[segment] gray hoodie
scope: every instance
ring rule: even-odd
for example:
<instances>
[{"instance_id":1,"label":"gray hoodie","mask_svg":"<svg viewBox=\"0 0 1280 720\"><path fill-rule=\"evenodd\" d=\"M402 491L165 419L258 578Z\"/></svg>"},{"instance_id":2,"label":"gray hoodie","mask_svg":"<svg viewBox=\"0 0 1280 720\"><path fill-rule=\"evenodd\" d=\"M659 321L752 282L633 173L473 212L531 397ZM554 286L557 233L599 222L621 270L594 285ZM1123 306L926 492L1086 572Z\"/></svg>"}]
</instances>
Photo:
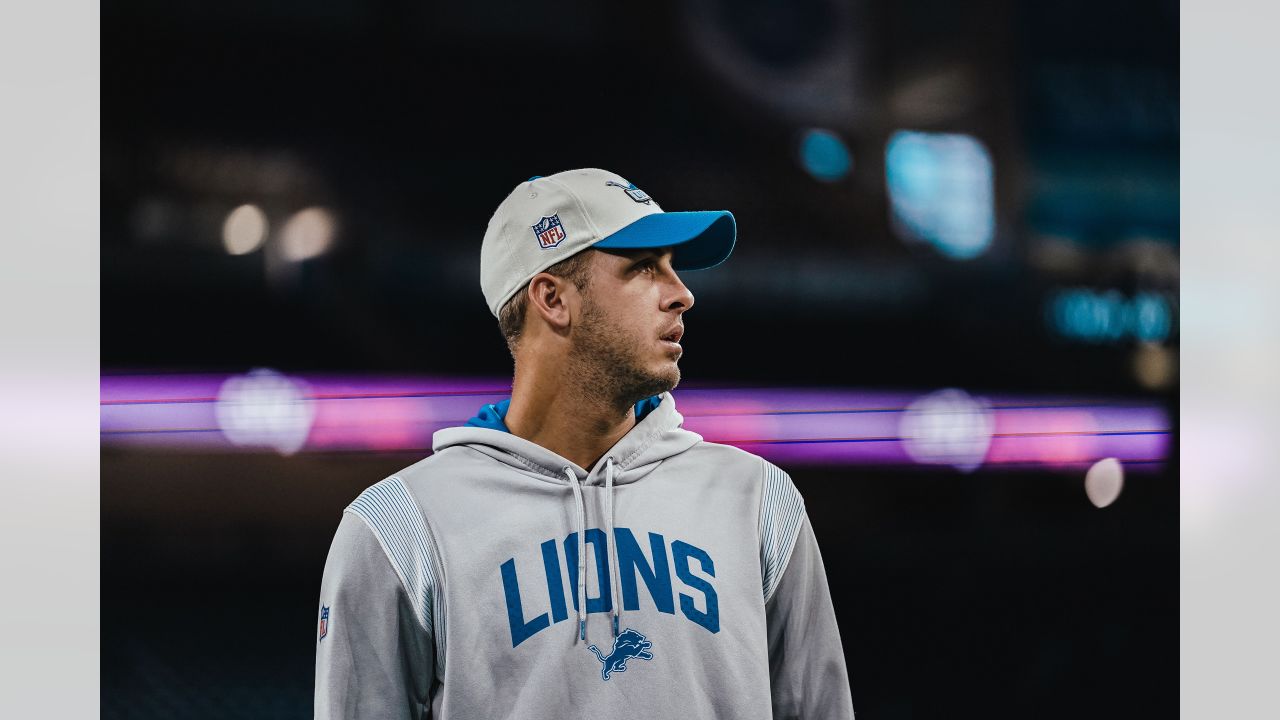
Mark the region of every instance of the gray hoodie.
<instances>
[{"instance_id":1,"label":"gray hoodie","mask_svg":"<svg viewBox=\"0 0 1280 720\"><path fill-rule=\"evenodd\" d=\"M503 421L508 401L487 407L466 426L443 429L434 435L434 454L370 487L346 508L329 553L321 588L315 705L316 718L602 718L626 715L657 718L853 718L853 710L842 648L822 561L801 497L788 475L759 457L684 430L670 392L637 404L637 424L588 471L546 449L507 432Z\"/></svg>"}]
</instances>

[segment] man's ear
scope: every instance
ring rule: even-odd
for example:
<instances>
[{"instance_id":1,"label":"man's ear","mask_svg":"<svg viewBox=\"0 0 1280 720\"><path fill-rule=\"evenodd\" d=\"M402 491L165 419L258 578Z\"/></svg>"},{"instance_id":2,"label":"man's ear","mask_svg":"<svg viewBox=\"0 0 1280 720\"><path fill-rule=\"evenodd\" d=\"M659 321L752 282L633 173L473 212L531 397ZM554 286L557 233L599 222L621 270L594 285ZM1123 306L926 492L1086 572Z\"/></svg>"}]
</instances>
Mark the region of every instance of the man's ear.
<instances>
[{"instance_id":1,"label":"man's ear","mask_svg":"<svg viewBox=\"0 0 1280 720\"><path fill-rule=\"evenodd\" d=\"M528 288L528 308L539 316L549 327L558 332L567 331L571 323L571 306L577 299L576 287L567 280L544 272L536 275L531 279Z\"/></svg>"}]
</instances>

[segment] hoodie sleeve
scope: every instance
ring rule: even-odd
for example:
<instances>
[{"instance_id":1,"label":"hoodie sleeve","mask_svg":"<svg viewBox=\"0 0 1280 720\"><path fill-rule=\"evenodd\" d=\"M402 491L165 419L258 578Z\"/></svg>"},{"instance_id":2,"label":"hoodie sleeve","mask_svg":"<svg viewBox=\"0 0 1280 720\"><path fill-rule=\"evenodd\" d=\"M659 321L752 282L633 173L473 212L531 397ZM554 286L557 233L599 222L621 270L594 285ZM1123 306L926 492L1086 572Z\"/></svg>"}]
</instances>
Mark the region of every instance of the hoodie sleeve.
<instances>
[{"instance_id":1,"label":"hoodie sleeve","mask_svg":"<svg viewBox=\"0 0 1280 720\"><path fill-rule=\"evenodd\" d=\"M314 712L316 720L345 719L417 719L430 717L430 694L435 673L434 642L421 617L421 603L416 601L374 528L365 517L349 508L344 514L332 544L323 575L320 600Z\"/></svg>"},{"instance_id":2,"label":"hoodie sleeve","mask_svg":"<svg viewBox=\"0 0 1280 720\"><path fill-rule=\"evenodd\" d=\"M799 493L786 473L766 462L765 487L761 512L762 562L771 682L772 709L774 720L851 720L854 716L845 659L822 558Z\"/></svg>"}]
</instances>

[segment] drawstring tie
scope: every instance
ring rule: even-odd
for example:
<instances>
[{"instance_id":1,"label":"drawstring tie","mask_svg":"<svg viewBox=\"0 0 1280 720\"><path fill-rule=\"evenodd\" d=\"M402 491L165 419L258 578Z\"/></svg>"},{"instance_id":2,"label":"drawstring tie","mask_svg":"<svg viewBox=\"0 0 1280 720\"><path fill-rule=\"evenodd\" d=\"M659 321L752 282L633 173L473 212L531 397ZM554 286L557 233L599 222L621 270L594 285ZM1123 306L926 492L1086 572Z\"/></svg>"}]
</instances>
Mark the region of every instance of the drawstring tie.
<instances>
[{"instance_id":1,"label":"drawstring tie","mask_svg":"<svg viewBox=\"0 0 1280 720\"><path fill-rule=\"evenodd\" d=\"M618 545L615 532L613 494L614 469L612 457L608 457L606 468L606 507L607 529L606 534L611 555L609 564L610 572L610 585L613 602L612 625L614 638L619 635L622 600L619 585L620 569L618 559Z\"/></svg>"},{"instance_id":2,"label":"drawstring tie","mask_svg":"<svg viewBox=\"0 0 1280 720\"><path fill-rule=\"evenodd\" d=\"M564 470L571 481L576 501L578 564L578 570L577 577L578 581L577 594L578 600L577 605L578 609L579 639L586 640L586 599L585 576L585 559L586 555L584 526L585 522L585 508L581 486L577 476L570 467L566 466Z\"/></svg>"},{"instance_id":3,"label":"drawstring tie","mask_svg":"<svg viewBox=\"0 0 1280 720\"><path fill-rule=\"evenodd\" d=\"M610 557L608 563L610 588L612 596L612 628L614 637L618 637L621 618L621 607L622 603L619 580L617 544L615 536L613 494L614 486L614 472L613 457L608 457L606 461L606 542L610 549ZM563 470L571 481L576 501L575 505L577 524L578 570L577 577L578 638L586 641L586 555L585 532L585 503L581 484L571 467L565 466Z\"/></svg>"}]
</instances>

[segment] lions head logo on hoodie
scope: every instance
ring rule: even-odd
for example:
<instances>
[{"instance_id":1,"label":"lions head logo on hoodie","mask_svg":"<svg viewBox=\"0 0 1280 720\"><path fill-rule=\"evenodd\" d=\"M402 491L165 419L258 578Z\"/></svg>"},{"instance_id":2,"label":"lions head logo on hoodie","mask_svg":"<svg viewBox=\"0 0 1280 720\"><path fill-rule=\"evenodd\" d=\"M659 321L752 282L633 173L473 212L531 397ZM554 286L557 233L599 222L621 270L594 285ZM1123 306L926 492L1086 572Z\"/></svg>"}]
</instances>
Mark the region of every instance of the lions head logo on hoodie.
<instances>
[{"instance_id":1,"label":"lions head logo on hoodie","mask_svg":"<svg viewBox=\"0 0 1280 720\"><path fill-rule=\"evenodd\" d=\"M615 638L613 650L606 656L601 654L594 644L588 647L603 664L602 673L603 680L607 681L611 672L623 672L627 670L626 663L628 659L635 658L647 660L652 659L653 655L649 650L653 644L643 635L630 628L628 628Z\"/></svg>"}]
</instances>

